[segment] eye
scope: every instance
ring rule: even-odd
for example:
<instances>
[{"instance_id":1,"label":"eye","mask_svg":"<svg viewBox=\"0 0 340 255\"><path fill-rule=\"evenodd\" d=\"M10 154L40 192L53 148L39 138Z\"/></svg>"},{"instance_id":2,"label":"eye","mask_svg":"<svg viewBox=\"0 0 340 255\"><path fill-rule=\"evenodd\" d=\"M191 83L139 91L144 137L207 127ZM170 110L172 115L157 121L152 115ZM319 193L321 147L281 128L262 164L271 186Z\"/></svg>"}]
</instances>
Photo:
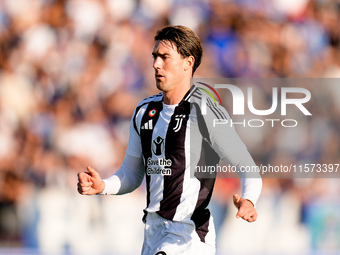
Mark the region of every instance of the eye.
<instances>
[{"instance_id":1,"label":"eye","mask_svg":"<svg viewBox=\"0 0 340 255\"><path fill-rule=\"evenodd\" d=\"M170 57L170 55L169 54L165 54L161 56L163 60L169 59Z\"/></svg>"}]
</instances>

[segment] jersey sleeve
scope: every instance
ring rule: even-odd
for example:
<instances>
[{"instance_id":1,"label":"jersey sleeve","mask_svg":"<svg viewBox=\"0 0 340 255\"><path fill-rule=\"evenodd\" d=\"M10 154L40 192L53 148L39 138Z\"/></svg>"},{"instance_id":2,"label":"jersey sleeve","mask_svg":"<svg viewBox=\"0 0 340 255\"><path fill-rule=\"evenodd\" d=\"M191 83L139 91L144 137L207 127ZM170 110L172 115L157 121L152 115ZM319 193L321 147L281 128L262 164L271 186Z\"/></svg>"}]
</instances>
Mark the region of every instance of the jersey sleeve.
<instances>
[{"instance_id":1,"label":"jersey sleeve","mask_svg":"<svg viewBox=\"0 0 340 255\"><path fill-rule=\"evenodd\" d=\"M142 157L142 152L141 141L139 133L139 129L141 120L141 116L140 112L136 109L131 120L130 125L129 134L129 138L128 147L126 153L132 155L130 156L138 157Z\"/></svg>"},{"instance_id":2,"label":"jersey sleeve","mask_svg":"<svg viewBox=\"0 0 340 255\"><path fill-rule=\"evenodd\" d=\"M120 168L115 174L108 178L103 180L105 184L105 188L101 194L106 195L119 195L129 193L133 191L141 185L144 175L144 168L143 161L141 157L135 157L127 153Z\"/></svg>"},{"instance_id":3,"label":"jersey sleeve","mask_svg":"<svg viewBox=\"0 0 340 255\"><path fill-rule=\"evenodd\" d=\"M203 116L207 127L210 144L217 154L227 163L232 166L235 166L241 182L242 197L251 201L255 205L261 192L262 186L262 180L257 167L247 148L237 133L232 123L232 121L228 113L225 108L219 105L215 105L212 101L208 99L207 113Z\"/></svg>"},{"instance_id":4,"label":"jersey sleeve","mask_svg":"<svg viewBox=\"0 0 340 255\"><path fill-rule=\"evenodd\" d=\"M144 176L144 165L142 155L141 141L139 133L140 119L141 114L138 112L139 108L136 108L130 123L128 148L122 164L119 170L115 174L108 178L103 180L105 184L105 190L100 194L109 195L116 195L125 194L131 192L140 186Z\"/></svg>"}]
</instances>

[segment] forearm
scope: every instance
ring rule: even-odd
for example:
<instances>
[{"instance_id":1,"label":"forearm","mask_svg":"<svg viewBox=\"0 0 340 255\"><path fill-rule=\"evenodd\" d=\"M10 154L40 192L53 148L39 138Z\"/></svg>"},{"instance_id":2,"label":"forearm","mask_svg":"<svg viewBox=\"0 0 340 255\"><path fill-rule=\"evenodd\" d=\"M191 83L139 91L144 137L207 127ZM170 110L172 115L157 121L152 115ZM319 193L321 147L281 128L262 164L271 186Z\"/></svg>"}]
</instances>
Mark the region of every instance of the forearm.
<instances>
[{"instance_id":1,"label":"forearm","mask_svg":"<svg viewBox=\"0 0 340 255\"><path fill-rule=\"evenodd\" d=\"M208 113L209 114L203 115L208 133L208 137L211 145L221 158L231 166L235 166L241 182L242 197L251 201L255 205L262 189L262 180L257 167L248 150L232 125L224 125L227 123L231 123L232 121L226 109L220 106L213 107L212 101L211 103L211 107L207 107ZM216 118L217 118L223 121L220 123L216 122Z\"/></svg>"},{"instance_id":2,"label":"forearm","mask_svg":"<svg viewBox=\"0 0 340 255\"><path fill-rule=\"evenodd\" d=\"M238 175L240 179L242 195L242 198L244 198L249 200L253 203L254 207L260 195L262 188L262 179L260 175L257 167L254 161L248 151L249 150L242 150L244 151L240 152L242 156L242 159L236 163L237 162L234 162L236 166Z\"/></svg>"},{"instance_id":3,"label":"forearm","mask_svg":"<svg viewBox=\"0 0 340 255\"><path fill-rule=\"evenodd\" d=\"M223 129L224 133L220 132L215 132L216 137L214 137L214 144L223 160L232 166L235 166L241 183L242 197L251 201L255 205L260 195L262 188L262 180L260 175L259 170L245 145L236 132L233 128Z\"/></svg>"},{"instance_id":4,"label":"forearm","mask_svg":"<svg viewBox=\"0 0 340 255\"><path fill-rule=\"evenodd\" d=\"M240 178L241 182L242 198L244 198L251 201L255 207L255 205L260 195L262 188L262 180L259 176L259 178Z\"/></svg>"},{"instance_id":5,"label":"forearm","mask_svg":"<svg viewBox=\"0 0 340 255\"><path fill-rule=\"evenodd\" d=\"M260 175L257 167L254 161L248 151L244 146L242 150L241 148L236 155L228 159L224 157L224 161L228 162L230 165L235 166L240 180L242 194L242 198L248 199L255 205L260 195L262 188L262 179Z\"/></svg>"},{"instance_id":6,"label":"forearm","mask_svg":"<svg viewBox=\"0 0 340 255\"><path fill-rule=\"evenodd\" d=\"M140 186L144 176L144 169L143 162L142 158L132 156L127 153L121 167L115 174L108 178L103 180L105 184L105 188L101 194L110 195L119 195L129 193L133 191Z\"/></svg>"}]
</instances>

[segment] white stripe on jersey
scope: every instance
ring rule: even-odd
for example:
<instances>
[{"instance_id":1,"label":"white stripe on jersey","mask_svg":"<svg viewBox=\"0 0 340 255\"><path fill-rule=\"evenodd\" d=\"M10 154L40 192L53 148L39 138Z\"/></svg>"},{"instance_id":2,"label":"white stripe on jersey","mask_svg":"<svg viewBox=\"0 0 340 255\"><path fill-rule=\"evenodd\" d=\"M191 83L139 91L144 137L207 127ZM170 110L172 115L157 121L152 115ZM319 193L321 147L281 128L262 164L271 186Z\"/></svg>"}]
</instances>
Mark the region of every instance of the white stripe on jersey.
<instances>
[{"instance_id":1,"label":"white stripe on jersey","mask_svg":"<svg viewBox=\"0 0 340 255\"><path fill-rule=\"evenodd\" d=\"M160 174L154 174L150 176L150 203L147 209L148 212L157 212L160 208L160 203L163 199L164 181L164 176ZM166 144L166 138L167 128L169 124L171 117L174 112L174 110L177 105L167 105L163 103L163 109L160 113L159 119L154 127L152 138L152 142L159 136L164 138L164 144ZM162 154L159 156L152 154L152 159L157 160L155 159L159 159L166 158L164 154L165 150L163 150Z\"/></svg>"}]
</instances>

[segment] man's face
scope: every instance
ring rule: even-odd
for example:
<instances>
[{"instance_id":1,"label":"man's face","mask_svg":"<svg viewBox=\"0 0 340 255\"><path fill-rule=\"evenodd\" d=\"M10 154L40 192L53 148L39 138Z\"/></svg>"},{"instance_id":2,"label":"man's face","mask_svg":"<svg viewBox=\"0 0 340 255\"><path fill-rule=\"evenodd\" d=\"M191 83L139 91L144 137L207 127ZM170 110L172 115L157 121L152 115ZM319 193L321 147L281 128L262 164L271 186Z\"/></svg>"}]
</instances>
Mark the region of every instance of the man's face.
<instances>
[{"instance_id":1,"label":"man's face","mask_svg":"<svg viewBox=\"0 0 340 255\"><path fill-rule=\"evenodd\" d=\"M168 41L156 41L154 47L152 54L154 59L153 65L155 72L156 85L158 89L165 92L170 91L175 88L180 84L183 79L185 73L184 68L185 70L186 59L181 56L177 51L177 49L175 45Z\"/></svg>"}]
</instances>

